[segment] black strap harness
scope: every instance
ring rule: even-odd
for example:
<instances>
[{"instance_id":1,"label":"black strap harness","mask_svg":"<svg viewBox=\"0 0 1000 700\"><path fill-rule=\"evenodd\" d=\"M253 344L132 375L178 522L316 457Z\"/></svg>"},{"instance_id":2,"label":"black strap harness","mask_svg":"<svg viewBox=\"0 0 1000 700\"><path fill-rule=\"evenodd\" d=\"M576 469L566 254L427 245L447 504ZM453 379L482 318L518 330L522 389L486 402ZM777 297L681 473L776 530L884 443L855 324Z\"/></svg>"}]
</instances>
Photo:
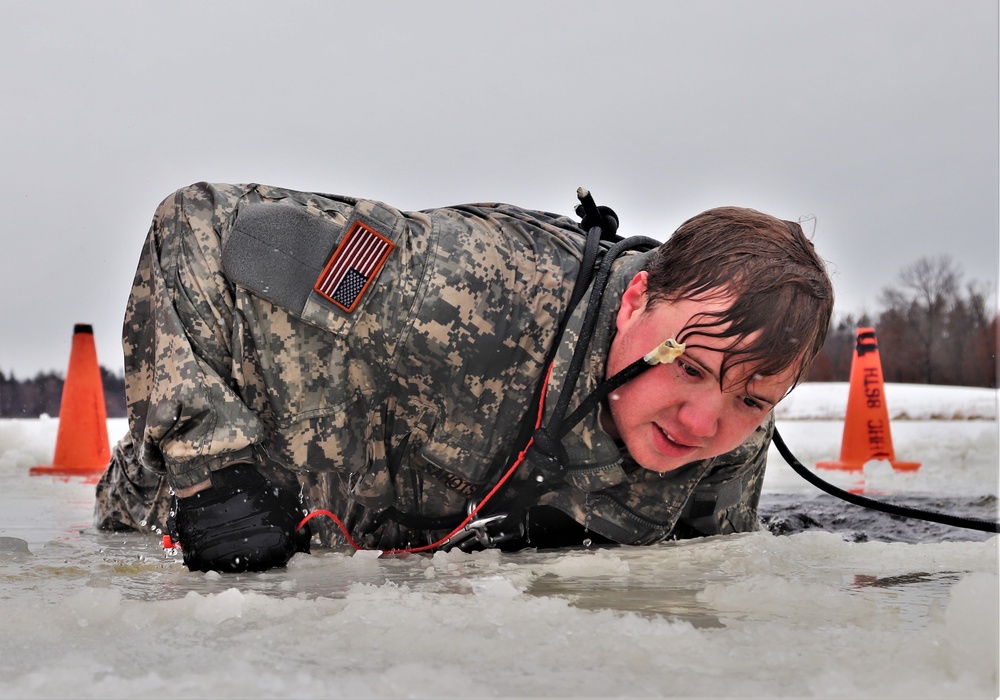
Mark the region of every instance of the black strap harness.
<instances>
[{"instance_id":1,"label":"black strap harness","mask_svg":"<svg viewBox=\"0 0 1000 700\"><path fill-rule=\"evenodd\" d=\"M567 321L588 290L593 288L581 329L581 340L575 348L559 395L548 423L540 426L531 434L532 446L528 454L527 477L510 488L501 508L503 512L496 512L470 524L480 545L492 546L527 536L526 518L527 509L535 503L546 482L558 479L565 473L567 458L562 441L572 428L596 408L608 395L652 366L646 358L640 358L603 382L568 416L570 403L582 369L591 338L594 332L613 263L625 252L633 250L649 251L661 243L648 237L638 236L625 239L617 236L618 218L610 208L597 206L587 189L579 188L577 194L581 202L576 212L582 217L582 226L588 231L583 260L575 284L570 304L563 318L563 325L557 337L561 337ZM558 342L552 350L553 358L558 346Z\"/></svg>"}]
</instances>

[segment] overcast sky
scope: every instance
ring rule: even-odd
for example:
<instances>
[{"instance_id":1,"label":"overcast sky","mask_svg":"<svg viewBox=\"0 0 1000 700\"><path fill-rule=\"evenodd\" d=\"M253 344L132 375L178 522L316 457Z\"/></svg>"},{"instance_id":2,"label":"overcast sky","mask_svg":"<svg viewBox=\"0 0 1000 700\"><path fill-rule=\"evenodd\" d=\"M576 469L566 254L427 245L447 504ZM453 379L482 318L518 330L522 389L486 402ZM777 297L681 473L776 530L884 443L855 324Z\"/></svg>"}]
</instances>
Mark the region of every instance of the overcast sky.
<instances>
[{"instance_id":1,"label":"overcast sky","mask_svg":"<svg viewBox=\"0 0 1000 700\"><path fill-rule=\"evenodd\" d=\"M806 227L833 272L840 314L878 310L877 293L916 258L948 253L971 279L998 286L998 21L996 0L815 1L413 2L183 2L0 0L0 173L3 216L0 267L0 369L24 379L40 371L66 371L74 323L93 324L101 365L121 371L120 327L136 263L154 207L170 192L193 181L254 182L374 198L406 210L478 201L502 201L570 215L581 184L620 215L623 233L665 238L687 217L719 204L748 206L788 219L815 217Z\"/></svg>"}]
</instances>

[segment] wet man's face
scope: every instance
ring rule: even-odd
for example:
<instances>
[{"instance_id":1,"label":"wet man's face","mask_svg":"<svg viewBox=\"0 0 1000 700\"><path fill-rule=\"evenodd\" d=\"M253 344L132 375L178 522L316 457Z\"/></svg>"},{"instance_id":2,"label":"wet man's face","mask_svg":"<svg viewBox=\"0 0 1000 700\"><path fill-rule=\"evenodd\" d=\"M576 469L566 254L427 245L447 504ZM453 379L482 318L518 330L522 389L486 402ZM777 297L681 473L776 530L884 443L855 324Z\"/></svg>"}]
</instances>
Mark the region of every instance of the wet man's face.
<instances>
[{"instance_id":1,"label":"wet man's face","mask_svg":"<svg viewBox=\"0 0 1000 700\"><path fill-rule=\"evenodd\" d=\"M602 425L609 434L623 442L630 455L643 467L658 472L672 471L690 462L723 454L739 446L766 418L793 383L793 368L775 377L752 377L752 368L736 367L729 371L720 386L719 375L724 349L732 340L693 335L686 338L687 350L672 363L652 367L611 394L608 400L608 410L602 416ZM731 305L732 298L722 293L703 300L661 301L650 309L647 304L645 272L640 272L632 281L624 294L616 321L617 330L609 352L606 374L609 378L669 338L675 338L702 313L723 311Z\"/></svg>"}]
</instances>

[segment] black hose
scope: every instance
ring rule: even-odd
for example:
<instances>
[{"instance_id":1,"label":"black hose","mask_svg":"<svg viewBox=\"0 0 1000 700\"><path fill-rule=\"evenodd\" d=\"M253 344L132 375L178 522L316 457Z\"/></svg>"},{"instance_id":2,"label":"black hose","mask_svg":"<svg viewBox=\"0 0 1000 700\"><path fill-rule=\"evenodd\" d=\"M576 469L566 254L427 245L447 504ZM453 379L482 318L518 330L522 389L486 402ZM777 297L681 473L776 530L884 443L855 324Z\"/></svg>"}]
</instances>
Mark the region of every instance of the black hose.
<instances>
[{"instance_id":1,"label":"black hose","mask_svg":"<svg viewBox=\"0 0 1000 700\"><path fill-rule=\"evenodd\" d=\"M825 481L804 466L794 457L775 428L772 441L781 455L794 471L811 484L830 495L837 497L850 503L892 515L923 520L941 524L992 533L1000 533L1000 523L955 516L882 502L845 491Z\"/></svg>"},{"instance_id":2,"label":"black hose","mask_svg":"<svg viewBox=\"0 0 1000 700\"><path fill-rule=\"evenodd\" d=\"M563 386L555 406L548 428L549 433L553 435L564 435L563 423L569 410L569 404L582 368L596 324L604 294L613 264L624 252L637 249L648 250L659 245L656 241L647 237L635 236L615 243L605 254L593 280L591 295L580 332L580 339L573 353Z\"/></svg>"}]
</instances>

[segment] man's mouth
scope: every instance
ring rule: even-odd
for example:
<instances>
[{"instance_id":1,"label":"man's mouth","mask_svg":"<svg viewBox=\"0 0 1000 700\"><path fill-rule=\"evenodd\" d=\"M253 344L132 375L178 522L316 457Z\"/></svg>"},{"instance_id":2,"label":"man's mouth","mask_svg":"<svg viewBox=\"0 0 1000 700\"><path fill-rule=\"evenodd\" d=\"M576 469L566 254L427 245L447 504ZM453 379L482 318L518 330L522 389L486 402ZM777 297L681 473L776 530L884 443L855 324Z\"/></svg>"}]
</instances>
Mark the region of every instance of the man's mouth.
<instances>
[{"instance_id":1,"label":"man's mouth","mask_svg":"<svg viewBox=\"0 0 1000 700\"><path fill-rule=\"evenodd\" d=\"M695 450L701 446L694 444L685 442L676 438L668 432L658 425L654 423L654 435L659 438L657 441L660 451L673 456Z\"/></svg>"}]
</instances>

